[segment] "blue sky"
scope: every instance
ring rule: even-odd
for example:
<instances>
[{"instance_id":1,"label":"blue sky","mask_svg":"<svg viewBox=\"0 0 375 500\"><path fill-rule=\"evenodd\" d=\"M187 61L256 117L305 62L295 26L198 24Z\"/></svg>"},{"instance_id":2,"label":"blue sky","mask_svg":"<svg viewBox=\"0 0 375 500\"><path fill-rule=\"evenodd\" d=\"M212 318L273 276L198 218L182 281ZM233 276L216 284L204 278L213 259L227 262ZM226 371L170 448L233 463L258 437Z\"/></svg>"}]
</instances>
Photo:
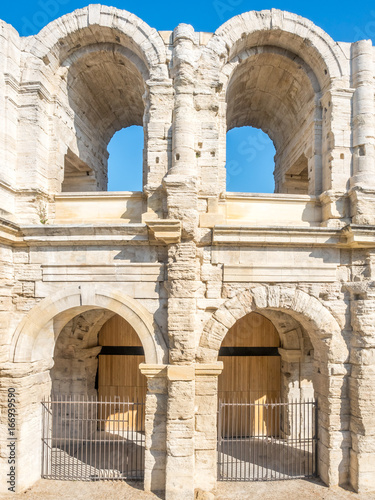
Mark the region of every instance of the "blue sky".
<instances>
[{"instance_id":1,"label":"blue sky","mask_svg":"<svg viewBox=\"0 0 375 500\"><path fill-rule=\"evenodd\" d=\"M132 12L141 18L151 26L159 30L172 30L180 23L191 23L197 31L213 32L224 22L230 18L245 11L276 8L296 13L309 19L326 31L334 40L350 42L369 37L375 42L375 1L352 2L335 0L330 2L318 0L307 2L288 0L283 1L217 0L190 0L186 2L175 0L114 0L110 2L101 2ZM273 162L274 150L271 142L261 131L246 128L229 132L227 149L228 157L227 167L228 173L227 191L273 192ZM54 19L74 10L85 6L90 2L83 0L20 0L16 3L0 2L0 18L13 25L23 37L37 33L46 24ZM109 146L110 158L109 173L109 190L135 190L141 188L142 134L139 129L133 128L127 131L121 131L115 135ZM124 170L121 166L125 150L134 167L124 174Z\"/></svg>"}]
</instances>

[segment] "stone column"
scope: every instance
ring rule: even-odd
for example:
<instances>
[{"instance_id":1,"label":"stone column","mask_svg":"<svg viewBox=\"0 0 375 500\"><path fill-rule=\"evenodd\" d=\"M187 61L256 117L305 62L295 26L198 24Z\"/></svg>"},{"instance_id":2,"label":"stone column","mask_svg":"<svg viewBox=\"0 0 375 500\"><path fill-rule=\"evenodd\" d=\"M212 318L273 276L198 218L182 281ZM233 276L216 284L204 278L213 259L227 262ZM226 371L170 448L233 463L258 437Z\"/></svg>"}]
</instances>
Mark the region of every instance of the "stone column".
<instances>
[{"instance_id":1,"label":"stone column","mask_svg":"<svg viewBox=\"0 0 375 500\"><path fill-rule=\"evenodd\" d=\"M375 188L374 133L374 86L373 49L371 40L362 40L352 44L352 70L353 86L355 90L353 97L353 147L354 151L353 162L353 176L351 180L351 186L358 186L364 188Z\"/></svg>"},{"instance_id":2,"label":"stone column","mask_svg":"<svg viewBox=\"0 0 375 500\"><path fill-rule=\"evenodd\" d=\"M223 369L223 362L208 364L196 364L195 369L195 441L194 445L195 449L195 465L194 484L195 490L199 490L211 493L216 488L217 474L217 413L218 391L218 377L221 373ZM206 493L205 499L209 499Z\"/></svg>"},{"instance_id":3,"label":"stone column","mask_svg":"<svg viewBox=\"0 0 375 500\"><path fill-rule=\"evenodd\" d=\"M41 403L44 397L49 397L51 388L49 370L52 364L47 362L39 362L35 363L8 363L3 365L0 374L0 400L1 410L0 415L1 433L1 454L0 458L2 475L0 486L0 493L11 493L8 489L12 484L7 482L7 474L11 473L10 466L14 465L15 480L14 491L19 492L33 485L41 476L42 416L42 407ZM15 417L14 428L8 423L8 393L10 389L15 396ZM8 461L14 457L14 464ZM14 456L9 455L14 452Z\"/></svg>"},{"instance_id":4,"label":"stone column","mask_svg":"<svg viewBox=\"0 0 375 500\"><path fill-rule=\"evenodd\" d=\"M352 446L350 458L350 482L357 492L373 491L375 487L375 462L374 458L375 440L375 421L374 417L375 403L375 289L365 287L363 283L353 287L351 298L351 310L353 333L350 358L352 366L350 381L350 426L352 441Z\"/></svg>"},{"instance_id":5,"label":"stone column","mask_svg":"<svg viewBox=\"0 0 375 500\"><path fill-rule=\"evenodd\" d=\"M353 100L353 175L351 179L351 190L350 194L352 222L358 224L375 224L375 141L374 134L375 121L374 114L375 110L374 101L374 78L373 49L371 40L362 40L352 44L352 75L354 91Z\"/></svg>"},{"instance_id":6,"label":"stone column","mask_svg":"<svg viewBox=\"0 0 375 500\"><path fill-rule=\"evenodd\" d=\"M168 395L166 435L167 456L166 457L166 500L193 500L194 496L194 403L195 381L195 371L194 366L175 366L169 365L167 369L168 389Z\"/></svg>"},{"instance_id":7,"label":"stone column","mask_svg":"<svg viewBox=\"0 0 375 500\"><path fill-rule=\"evenodd\" d=\"M21 53L19 47L20 37L16 30L10 25L3 22L1 23L0 52L0 70L2 76L0 80L0 116L2 117L0 125L0 156L2 159L2 167L0 173L0 207L4 217L9 218L15 214L15 194L14 189L16 185L17 154L18 120L19 111L18 96L18 81L21 70L19 62Z\"/></svg>"},{"instance_id":8,"label":"stone column","mask_svg":"<svg viewBox=\"0 0 375 500\"><path fill-rule=\"evenodd\" d=\"M158 365L140 364L140 372L147 377L147 389L145 409L145 466L144 487L145 491L149 491L156 492L165 490L166 466L166 428L168 388L167 385L167 369L166 365Z\"/></svg>"},{"instance_id":9,"label":"stone column","mask_svg":"<svg viewBox=\"0 0 375 500\"><path fill-rule=\"evenodd\" d=\"M170 245L168 252L168 278L167 287L169 292L168 305L168 329L170 344L170 363L175 364L193 364L195 355L196 307L196 292L199 287L199 271L196 246L196 236L198 225L198 192L196 158L194 147L195 136L194 131L195 110L194 105L194 84L195 60L194 55L196 34L191 26L182 24L174 30L173 67L175 98L173 128L172 167L164 181L167 197L168 218L174 220L180 220L182 228L180 243Z\"/></svg>"}]
</instances>

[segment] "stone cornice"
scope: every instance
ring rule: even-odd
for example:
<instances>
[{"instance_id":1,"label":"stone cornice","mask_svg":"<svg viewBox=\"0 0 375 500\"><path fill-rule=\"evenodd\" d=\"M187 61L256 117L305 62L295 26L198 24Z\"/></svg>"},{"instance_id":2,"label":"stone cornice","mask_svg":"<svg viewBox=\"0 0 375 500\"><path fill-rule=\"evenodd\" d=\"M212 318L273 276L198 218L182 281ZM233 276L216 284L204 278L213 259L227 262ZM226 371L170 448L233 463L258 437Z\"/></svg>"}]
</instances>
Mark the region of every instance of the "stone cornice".
<instances>
[{"instance_id":1,"label":"stone cornice","mask_svg":"<svg viewBox=\"0 0 375 500\"><path fill-rule=\"evenodd\" d=\"M346 248L366 248L375 247L375 226L357 225L351 224L341 228L331 228L313 227L309 228L301 227L273 227L227 226L215 226L213 230L213 245L229 245L242 246L246 245L257 246L307 246L311 247L316 246L320 246Z\"/></svg>"},{"instance_id":2,"label":"stone cornice","mask_svg":"<svg viewBox=\"0 0 375 500\"><path fill-rule=\"evenodd\" d=\"M345 236L347 241L347 245L353 248L364 248L375 247L375 226L357 225L352 224L343 228L342 232Z\"/></svg>"},{"instance_id":3,"label":"stone cornice","mask_svg":"<svg viewBox=\"0 0 375 500\"><path fill-rule=\"evenodd\" d=\"M163 378L167 376L167 369L168 365L156 365L152 364L140 363L139 368L142 374L146 376L148 378Z\"/></svg>"},{"instance_id":4,"label":"stone cornice","mask_svg":"<svg viewBox=\"0 0 375 500\"><path fill-rule=\"evenodd\" d=\"M104 245L143 244L149 242L147 228L145 224L110 224L94 225L90 224L74 225L17 225L8 221L0 219L0 242L13 246L71 246Z\"/></svg>"},{"instance_id":5,"label":"stone cornice","mask_svg":"<svg viewBox=\"0 0 375 500\"><path fill-rule=\"evenodd\" d=\"M6 219L0 218L0 243L7 244L13 246L23 244L23 239L20 230L19 226L12 222Z\"/></svg>"},{"instance_id":6,"label":"stone cornice","mask_svg":"<svg viewBox=\"0 0 375 500\"><path fill-rule=\"evenodd\" d=\"M181 235L181 222L172 220L156 220L145 223L125 224L29 225L18 225L4 218L0 218L0 242L13 246L54 246L111 245L157 243L168 244L180 241ZM343 228L305 227L251 226L217 225L212 229L212 244L216 246L265 246L304 247L370 248L375 247L375 226L350 224Z\"/></svg>"},{"instance_id":7,"label":"stone cornice","mask_svg":"<svg viewBox=\"0 0 375 500\"><path fill-rule=\"evenodd\" d=\"M133 244L148 243L148 238L147 229L145 224L112 224L93 225L89 224L75 225L55 225L21 226L24 241L29 246L42 246L46 245L71 246L76 246L92 244L99 245L109 244L114 245Z\"/></svg>"}]
</instances>

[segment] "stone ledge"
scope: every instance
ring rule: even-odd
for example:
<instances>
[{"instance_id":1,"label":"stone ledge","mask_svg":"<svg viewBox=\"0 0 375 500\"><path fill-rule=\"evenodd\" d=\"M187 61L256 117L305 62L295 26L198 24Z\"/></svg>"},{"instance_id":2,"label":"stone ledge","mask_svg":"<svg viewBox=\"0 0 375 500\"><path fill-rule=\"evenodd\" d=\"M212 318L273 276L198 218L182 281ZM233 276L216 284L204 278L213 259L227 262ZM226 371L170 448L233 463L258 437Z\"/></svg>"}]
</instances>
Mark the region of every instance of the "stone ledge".
<instances>
[{"instance_id":1,"label":"stone ledge","mask_svg":"<svg viewBox=\"0 0 375 500\"><path fill-rule=\"evenodd\" d=\"M136 224L92 224L60 225L45 225L19 226L23 236L23 240L27 246L42 246L55 245L59 246L86 245L91 244L98 245L113 244L115 245L148 243L149 242L146 224L138 223Z\"/></svg>"},{"instance_id":2,"label":"stone ledge","mask_svg":"<svg viewBox=\"0 0 375 500\"><path fill-rule=\"evenodd\" d=\"M163 378L167 376L167 369L168 365L156 365L152 364L140 363L139 368L142 374L146 376L148 378Z\"/></svg>"},{"instance_id":3,"label":"stone ledge","mask_svg":"<svg viewBox=\"0 0 375 500\"><path fill-rule=\"evenodd\" d=\"M219 362L207 364L196 364L195 367L195 372L196 376L219 376L222 372L224 365L222 361L219 361Z\"/></svg>"},{"instance_id":4,"label":"stone ledge","mask_svg":"<svg viewBox=\"0 0 375 500\"><path fill-rule=\"evenodd\" d=\"M13 244L13 245L22 243L22 238L19 226L12 222L6 219L0 218L0 242L7 244Z\"/></svg>"},{"instance_id":5,"label":"stone ledge","mask_svg":"<svg viewBox=\"0 0 375 500\"><path fill-rule=\"evenodd\" d=\"M347 226L342 229L343 234L346 236L348 246L352 248L358 248L375 247L375 225L358 225L352 224Z\"/></svg>"},{"instance_id":6,"label":"stone ledge","mask_svg":"<svg viewBox=\"0 0 375 500\"><path fill-rule=\"evenodd\" d=\"M346 240L340 229L330 229L318 227L313 227L309 228L303 227L261 226L216 225L213 230L213 239L212 241L214 245L225 244L240 246L240 245L269 246L313 246L345 246Z\"/></svg>"}]
</instances>

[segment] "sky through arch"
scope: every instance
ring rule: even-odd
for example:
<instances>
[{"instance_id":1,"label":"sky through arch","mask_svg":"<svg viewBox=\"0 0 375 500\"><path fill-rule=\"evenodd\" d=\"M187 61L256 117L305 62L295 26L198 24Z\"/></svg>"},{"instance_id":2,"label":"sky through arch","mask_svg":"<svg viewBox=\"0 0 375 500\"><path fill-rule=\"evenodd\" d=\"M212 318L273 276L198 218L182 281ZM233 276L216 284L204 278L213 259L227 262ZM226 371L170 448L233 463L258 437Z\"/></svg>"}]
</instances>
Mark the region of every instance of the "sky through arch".
<instances>
[{"instance_id":1,"label":"sky through arch","mask_svg":"<svg viewBox=\"0 0 375 500\"><path fill-rule=\"evenodd\" d=\"M108 166L108 191L142 191L143 161L143 156L144 136L142 127L134 125L123 129L115 133L107 147L109 153Z\"/></svg>"},{"instance_id":2,"label":"sky through arch","mask_svg":"<svg viewBox=\"0 0 375 500\"><path fill-rule=\"evenodd\" d=\"M230 192L243 192L274 193L275 185L273 174L274 168L274 156L276 152L273 144L269 136L260 130L249 126L234 128L227 132L226 170L227 174L227 181L226 190Z\"/></svg>"}]
</instances>

